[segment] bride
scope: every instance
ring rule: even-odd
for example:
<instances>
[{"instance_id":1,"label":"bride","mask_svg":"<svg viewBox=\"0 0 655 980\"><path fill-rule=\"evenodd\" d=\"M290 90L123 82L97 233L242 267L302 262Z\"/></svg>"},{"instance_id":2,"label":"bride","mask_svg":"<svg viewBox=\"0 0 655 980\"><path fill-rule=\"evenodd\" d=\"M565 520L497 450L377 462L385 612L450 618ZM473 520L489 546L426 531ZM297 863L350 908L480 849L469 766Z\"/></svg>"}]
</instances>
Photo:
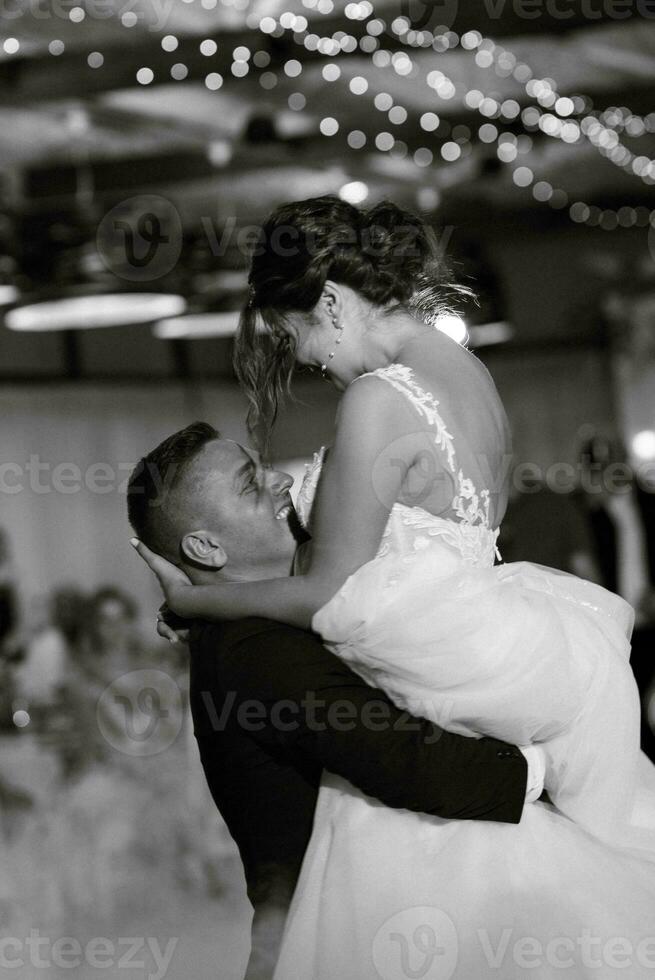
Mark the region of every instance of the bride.
<instances>
[{"instance_id":1,"label":"bride","mask_svg":"<svg viewBox=\"0 0 655 980\"><path fill-rule=\"evenodd\" d=\"M418 217L386 201L366 211L330 196L282 205L268 218L250 270L251 298L241 317L235 364L251 403L250 425L266 439L295 364L319 369L342 393L333 448L318 455L301 491L299 510L311 533L311 551L302 573L287 579L193 587L180 570L139 546L139 551L161 580L169 607L180 616L216 619L260 615L317 631L330 649L397 703L453 732L543 746L548 762L547 785L552 802L527 807L519 826L452 821L385 808L329 773L323 779L312 837L288 922L275 980L368 980L421 977L431 980L539 977L645 977L655 972L655 770L639 749L639 702L629 663L632 610L622 599L581 579L528 563L496 564L496 540L507 502L506 471L512 448L506 416L492 380L479 360L433 325L452 296L429 230Z\"/></svg>"}]
</instances>

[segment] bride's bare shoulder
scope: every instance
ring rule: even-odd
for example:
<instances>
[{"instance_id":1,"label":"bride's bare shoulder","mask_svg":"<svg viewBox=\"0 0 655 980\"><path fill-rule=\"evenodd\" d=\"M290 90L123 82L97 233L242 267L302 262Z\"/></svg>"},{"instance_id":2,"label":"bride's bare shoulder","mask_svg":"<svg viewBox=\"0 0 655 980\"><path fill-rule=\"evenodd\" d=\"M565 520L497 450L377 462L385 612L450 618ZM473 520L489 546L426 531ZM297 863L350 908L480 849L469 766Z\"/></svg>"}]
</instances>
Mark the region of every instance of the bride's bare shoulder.
<instances>
[{"instance_id":1,"label":"bride's bare shoulder","mask_svg":"<svg viewBox=\"0 0 655 980\"><path fill-rule=\"evenodd\" d=\"M485 420L487 424L491 423L496 438L506 442L509 438L509 425L502 401L492 376L482 361L473 353L450 338L435 332L436 336L428 336L421 344L413 345L403 352L403 363L410 368L417 384L434 396L448 415L460 419L464 428L469 428L474 422L479 423Z\"/></svg>"}]
</instances>

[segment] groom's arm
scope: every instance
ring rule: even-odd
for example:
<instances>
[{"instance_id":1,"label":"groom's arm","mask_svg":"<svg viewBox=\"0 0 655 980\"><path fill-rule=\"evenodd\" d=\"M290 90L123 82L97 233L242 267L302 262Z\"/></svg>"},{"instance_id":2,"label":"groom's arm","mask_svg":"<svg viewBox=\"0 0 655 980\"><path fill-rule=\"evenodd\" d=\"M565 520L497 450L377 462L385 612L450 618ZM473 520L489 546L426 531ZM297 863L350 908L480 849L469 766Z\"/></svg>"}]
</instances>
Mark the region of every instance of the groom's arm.
<instances>
[{"instance_id":1,"label":"groom's arm","mask_svg":"<svg viewBox=\"0 0 655 980\"><path fill-rule=\"evenodd\" d=\"M250 736L262 744L283 746L299 752L389 806L432 814L443 818L472 819L519 823L526 795L527 763L519 749L493 739L468 738L447 732L426 720L414 718L396 708L383 692L374 690L324 647L316 635L267 620L247 620L227 631L221 626L201 625L194 628L193 648L202 657L214 658L217 681L222 690L233 694L233 712L243 708L243 720Z\"/></svg>"}]
</instances>

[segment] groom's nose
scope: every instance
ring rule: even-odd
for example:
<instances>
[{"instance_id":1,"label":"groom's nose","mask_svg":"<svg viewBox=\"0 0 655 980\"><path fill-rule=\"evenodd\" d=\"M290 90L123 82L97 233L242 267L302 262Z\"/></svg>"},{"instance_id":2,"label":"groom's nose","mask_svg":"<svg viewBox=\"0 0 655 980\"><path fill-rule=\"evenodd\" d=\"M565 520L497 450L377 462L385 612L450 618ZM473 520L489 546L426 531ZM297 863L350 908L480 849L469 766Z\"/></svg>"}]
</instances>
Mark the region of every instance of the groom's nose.
<instances>
[{"instance_id":1,"label":"groom's nose","mask_svg":"<svg viewBox=\"0 0 655 980\"><path fill-rule=\"evenodd\" d=\"M288 474L281 471L271 470L269 473L269 486L272 493L276 495L282 495L289 492L290 489L293 485L293 478Z\"/></svg>"}]
</instances>

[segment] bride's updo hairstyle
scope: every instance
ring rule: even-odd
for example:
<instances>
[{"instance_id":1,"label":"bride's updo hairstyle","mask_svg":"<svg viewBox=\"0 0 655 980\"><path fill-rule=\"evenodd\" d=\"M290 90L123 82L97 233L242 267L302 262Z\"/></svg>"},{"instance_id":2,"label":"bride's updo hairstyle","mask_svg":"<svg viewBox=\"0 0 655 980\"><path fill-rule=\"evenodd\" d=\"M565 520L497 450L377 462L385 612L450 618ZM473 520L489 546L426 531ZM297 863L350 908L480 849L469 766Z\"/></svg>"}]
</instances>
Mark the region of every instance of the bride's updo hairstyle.
<instances>
[{"instance_id":1,"label":"bride's updo hairstyle","mask_svg":"<svg viewBox=\"0 0 655 980\"><path fill-rule=\"evenodd\" d=\"M265 447L283 395L288 394L295 360L295 340L283 330L289 313L312 313L321 295L327 278L350 287L379 310L380 318L403 308L430 322L452 307L457 296L471 291L452 283L432 229L420 217L386 200L364 210L331 195L283 204L273 211L263 224L253 251L249 275L250 299L241 314L235 348L235 370L249 400L248 424L252 433L258 432Z\"/></svg>"}]
</instances>

